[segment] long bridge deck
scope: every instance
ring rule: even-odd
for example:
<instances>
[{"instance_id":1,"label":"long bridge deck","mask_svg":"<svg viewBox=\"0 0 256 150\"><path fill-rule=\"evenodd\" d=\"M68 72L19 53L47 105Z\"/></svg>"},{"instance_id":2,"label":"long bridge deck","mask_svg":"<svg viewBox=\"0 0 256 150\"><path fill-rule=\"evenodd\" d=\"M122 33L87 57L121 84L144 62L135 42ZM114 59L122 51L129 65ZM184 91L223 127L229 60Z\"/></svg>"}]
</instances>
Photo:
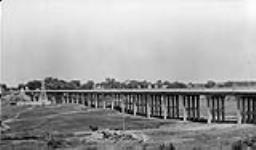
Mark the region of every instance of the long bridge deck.
<instances>
[{"instance_id":1,"label":"long bridge deck","mask_svg":"<svg viewBox=\"0 0 256 150\"><path fill-rule=\"evenodd\" d=\"M185 94L192 94L190 93L199 94L231 94L238 95L242 94L251 95L256 95L256 89L94 89L92 90L45 90L46 92L53 93L166 93ZM26 92L41 92L41 90L26 90Z\"/></svg>"},{"instance_id":2,"label":"long bridge deck","mask_svg":"<svg viewBox=\"0 0 256 150\"><path fill-rule=\"evenodd\" d=\"M25 93L31 96L31 100L36 102L41 101L42 95L52 103L58 104L61 103L71 103L82 104L90 107L107 109L107 108L119 110L124 113L129 113L135 115L143 115L149 118L152 117L159 117L165 119L175 119L181 118L185 121L189 120L193 121L197 121L201 120L200 112L202 100L206 100L207 116L207 123L216 122L222 122L226 120L225 109L226 109L225 102L229 96L235 97L236 105L237 123L252 123L256 124L256 89L95 89L93 90L26 90Z\"/></svg>"}]
</instances>

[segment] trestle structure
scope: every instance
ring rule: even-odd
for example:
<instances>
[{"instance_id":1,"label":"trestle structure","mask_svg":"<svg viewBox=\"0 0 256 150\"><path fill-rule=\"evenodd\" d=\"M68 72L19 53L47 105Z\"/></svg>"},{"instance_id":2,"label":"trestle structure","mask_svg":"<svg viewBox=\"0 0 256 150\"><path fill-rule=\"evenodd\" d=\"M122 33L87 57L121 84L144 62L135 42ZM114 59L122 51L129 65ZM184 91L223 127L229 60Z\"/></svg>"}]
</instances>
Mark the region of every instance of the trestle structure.
<instances>
[{"instance_id":1,"label":"trestle structure","mask_svg":"<svg viewBox=\"0 0 256 150\"><path fill-rule=\"evenodd\" d=\"M167 95L167 114L168 118L174 119L178 119L180 117L179 102L179 95Z\"/></svg>"},{"instance_id":2,"label":"trestle structure","mask_svg":"<svg viewBox=\"0 0 256 150\"><path fill-rule=\"evenodd\" d=\"M223 95L208 95L207 98L207 103L208 115L209 119L212 119L207 121L210 123L211 122L224 122L225 120L225 96Z\"/></svg>"},{"instance_id":3,"label":"trestle structure","mask_svg":"<svg viewBox=\"0 0 256 150\"><path fill-rule=\"evenodd\" d=\"M239 123L256 123L256 96L255 96L242 95L237 97L238 99L237 104L237 108L239 119Z\"/></svg>"},{"instance_id":4,"label":"trestle structure","mask_svg":"<svg viewBox=\"0 0 256 150\"><path fill-rule=\"evenodd\" d=\"M200 95L196 95L192 94L194 95L184 95L183 98L183 109L184 109L183 113L185 113L187 118L183 119L186 120L190 120L195 121L200 120Z\"/></svg>"},{"instance_id":5,"label":"trestle structure","mask_svg":"<svg viewBox=\"0 0 256 150\"><path fill-rule=\"evenodd\" d=\"M148 90L45 90L48 100L52 102L52 104L73 104L84 105L88 107L95 108L118 110L122 113L127 113L135 116L138 115L144 116L148 118L173 119L181 119L184 121L198 121L205 120L209 123L215 122L214 123L227 121L225 112L227 97L233 96L236 103L237 124L246 123L251 123L256 124L256 90L236 90L187 90L183 89L169 90L158 90L150 89ZM39 101L40 91L25 91L25 93L31 97L31 101L35 102ZM206 108L207 112L207 117L202 117L201 113L202 107ZM203 105L202 101L206 101L206 106L202 106Z\"/></svg>"}]
</instances>

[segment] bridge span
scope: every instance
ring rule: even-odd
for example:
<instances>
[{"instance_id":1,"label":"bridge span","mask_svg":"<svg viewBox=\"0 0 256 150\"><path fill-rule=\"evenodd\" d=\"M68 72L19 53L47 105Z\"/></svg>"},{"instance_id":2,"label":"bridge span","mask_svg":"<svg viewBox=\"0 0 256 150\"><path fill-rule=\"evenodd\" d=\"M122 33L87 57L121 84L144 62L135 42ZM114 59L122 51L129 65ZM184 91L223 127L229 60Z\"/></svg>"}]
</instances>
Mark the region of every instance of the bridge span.
<instances>
[{"instance_id":1,"label":"bridge span","mask_svg":"<svg viewBox=\"0 0 256 150\"><path fill-rule=\"evenodd\" d=\"M256 89L235 89L237 90L229 89L97 89L95 90L26 90L25 93L30 96L32 101L39 101L40 94L42 91L47 94L47 98L54 104L69 104L67 103L81 104L89 107L118 110L124 113L134 114L134 116L139 115L145 116L146 118L156 117L164 119L181 119L185 121L189 120L192 121L201 121L202 117L200 113L200 110L203 104L203 100L207 113L206 121L209 123L216 122L223 122L227 121L225 111L228 97L232 97L236 104L235 110L236 112L236 120L237 124L248 123L256 124Z\"/></svg>"}]
</instances>

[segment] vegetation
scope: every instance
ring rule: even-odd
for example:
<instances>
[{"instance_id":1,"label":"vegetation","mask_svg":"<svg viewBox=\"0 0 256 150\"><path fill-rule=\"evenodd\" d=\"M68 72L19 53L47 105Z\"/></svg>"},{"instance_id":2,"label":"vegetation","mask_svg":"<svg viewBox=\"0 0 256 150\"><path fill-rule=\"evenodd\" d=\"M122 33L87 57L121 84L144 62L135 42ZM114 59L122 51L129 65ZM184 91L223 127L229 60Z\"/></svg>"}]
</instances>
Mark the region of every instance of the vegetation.
<instances>
[{"instance_id":1,"label":"vegetation","mask_svg":"<svg viewBox=\"0 0 256 150\"><path fill-rule=\"evenodd\" d=\"M48 77L44 79L46 89L54 89L52 90L65 89L73 90L82 89L93 89L97 88L106 89L135 89L156 88L222 88L243 87L256 87L256 81L234 81L220 82L218 83L212 80L210 80L205 83L185 83L177 81L172 82L159 80L152 82L145 80L140 81L138 80L133 80L119 81L113 78L106 78L105 81L99 82L97 83L92 80L88 80L87 82L83 83L80 82L82 81L76 80L66 81L66 80L50 77ZM27 88L31 90L34 90L42 88L41 87L42 80L31 80L33 81L29 81L26 83L21 83L16 87L9 87L5 84L0 84L1 89L2 91L2 95L8 94L9 91L23 88Z\"/></svg>"},{"instance_id":2,"label":"vegetation","mask_svg":"<svg viewBox=\"0 0 256 150\"><path fill-rule=\"evenodd\" d=\"M138 116L124 115L116 111L99 109L93 111L89 108L81 109L85 106L73 105L62 105L57 106L25 108L21 109L21 106L10 106L2 113L13 113L13 116L20 114L17 118L7 123L11 129L3 133L1 137L2 143L1 148L6 150L11 149L21 150L22 149L30 150L37 149L62 149L66 148L73 149L88 149L92 147L101 150L104 148L96 148L99 146L105 147L109 143L109 150L114 146L119 149L142 149L141 146L146 150L169 150L182 149L180 150L221 149L225 150L233 148L236 149L244 145L255 146L255 126L251 125L238 126L230 124L214 124L211 126L204 124L189 122L186 123L174 120L150 119ZM239 138L243 139L249 137L241 142L231 144ZM125 119L126 129L127 131L123 131L123 119ZM145 139L146 143L140 140L133 140L135 137ZM121 148L120 144L125 147L126 148ZM254 137L248 136L253 135Z\"/></svg>"}]
</instances>

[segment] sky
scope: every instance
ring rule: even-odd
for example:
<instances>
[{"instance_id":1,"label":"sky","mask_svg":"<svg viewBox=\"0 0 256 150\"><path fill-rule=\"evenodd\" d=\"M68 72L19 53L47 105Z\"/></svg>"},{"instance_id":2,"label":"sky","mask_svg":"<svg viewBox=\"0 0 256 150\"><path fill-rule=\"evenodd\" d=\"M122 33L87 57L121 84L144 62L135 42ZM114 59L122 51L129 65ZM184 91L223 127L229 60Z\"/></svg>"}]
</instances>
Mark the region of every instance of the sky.
<instances>
[{"instance_id":1,"label":"sky","mask_svg":"<svg viewBox=\"0 0 256 150\"><path fill-rule=\"evenodd\" d=\"M256 2L252 0L71 0L5 0L1 5L1 82L13 85L35 79L42 79L49 76L67 80L78 79L82 81L90 80L101 81L108 77L112 77L122 81L129 79L146 80L155 81L159 79L164 80L190 82L205 82L209 80L223 81L230 80L256 80Z\"/></svg>"}]
</instances>

